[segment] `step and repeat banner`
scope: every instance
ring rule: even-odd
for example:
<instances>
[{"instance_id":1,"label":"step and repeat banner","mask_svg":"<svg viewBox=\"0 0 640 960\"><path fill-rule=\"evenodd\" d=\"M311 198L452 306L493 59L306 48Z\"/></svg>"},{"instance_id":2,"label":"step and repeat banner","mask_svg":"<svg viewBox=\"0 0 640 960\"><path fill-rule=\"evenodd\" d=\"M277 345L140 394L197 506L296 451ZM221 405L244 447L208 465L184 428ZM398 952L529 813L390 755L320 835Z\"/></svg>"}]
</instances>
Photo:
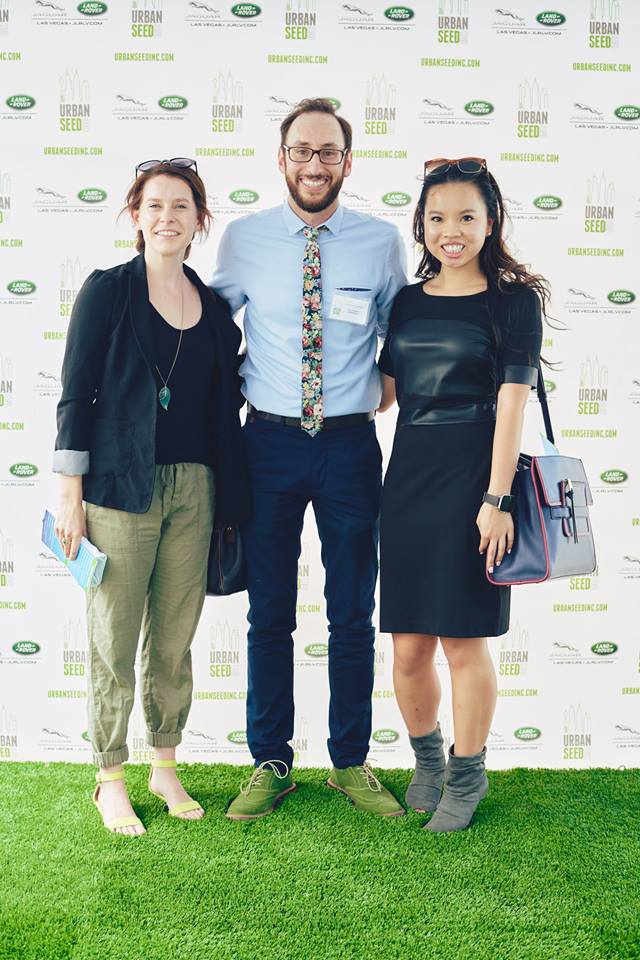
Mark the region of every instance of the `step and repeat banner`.
<instances>
[{"instance_id":1,"label":"step and repeat banner","mask_svg":"<svg viewBox=\"0 0 640 960\"><path fill-rule=\"evenodd\" d=\"M207 186L215 222L209 241L195 246L190 261L204 279L211 274L221 233L232 219L278 204L285 195L276 164L279 122L304 96L330 96L354 128L354 169L341 194L344 204L395 223L406 241L409 265L417 263L409 231L425 158L485 156L507 199L512 250L552 283L552 321L544 330L549 397L559 448L584 460L593 492L599 567L593 575L514 589L511 631L490 643L499 676L499 702L488 743L492 767L640 766L640 488L639 177L640 93L637 54L640 8L633 0L557 0L559 10L546 10L541 0L505 0L504 7L477 0L411 0L412 7L371 0L261 0L260 4L207 0L0 0L0 758L13 760L90 761L86 729L86 643L83 593L38 540L43 509L56 506L57 482L50 469L67 325L77 291L91 269L108 267L135 255L129 218L118 216L137 162L152 158L193 156ZM194 645L195 698L179 755L183 760L249 762L245 733L246 595L207 600ZM303 534L295 644L297 717L293 744L298 764L327 764L327 630L318 537L310 514ZM411 752L393 692L391 637L376 637L373 758L381 766L409 766ZM128 739L133 761L150 760L141 713L135 706ZM524 449L539 453L542 420L534 394L528 408ZM453 734L447 665L439 656L444 692L442 726L449 741ZM380 440L388 456L396 417L392 411L378 418Z\"/></svg>"}]
</instances>

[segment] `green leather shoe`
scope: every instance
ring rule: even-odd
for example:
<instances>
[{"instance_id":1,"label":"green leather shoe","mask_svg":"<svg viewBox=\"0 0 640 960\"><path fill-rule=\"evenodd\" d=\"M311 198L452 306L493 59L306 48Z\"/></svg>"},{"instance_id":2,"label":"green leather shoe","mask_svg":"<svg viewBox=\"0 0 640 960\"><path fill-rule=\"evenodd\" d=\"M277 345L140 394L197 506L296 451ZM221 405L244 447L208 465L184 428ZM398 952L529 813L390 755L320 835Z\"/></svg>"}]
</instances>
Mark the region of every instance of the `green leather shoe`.
<instances>
[{"instance_id":1,"label":"green leather shoe","mask_svg":"<svg viewBox=\"0 0 640 960\"><path fill-rule=\"evenodd\" d=\"M343 769L333 768L327 784L331 787L347 795L359 811L370 812L383 816L403 816L406 811L376 777L367 762L361 766L354 766Z\"/></svg>"},{"instance_id":2,"label":"green leather shoe","mask_svg":"<svg viewBox=\"0 0 640 960\"><path fill-rule=\"evenodd\" d=\"M296 789L296 785L292 780L291 774L287 765L281 761L274 760L261 763L254 771L250 779L241 785L239 795L233 800L225 815L232 820L253 820L272 813L284 796Z\"/></svg>"}]
</instances>

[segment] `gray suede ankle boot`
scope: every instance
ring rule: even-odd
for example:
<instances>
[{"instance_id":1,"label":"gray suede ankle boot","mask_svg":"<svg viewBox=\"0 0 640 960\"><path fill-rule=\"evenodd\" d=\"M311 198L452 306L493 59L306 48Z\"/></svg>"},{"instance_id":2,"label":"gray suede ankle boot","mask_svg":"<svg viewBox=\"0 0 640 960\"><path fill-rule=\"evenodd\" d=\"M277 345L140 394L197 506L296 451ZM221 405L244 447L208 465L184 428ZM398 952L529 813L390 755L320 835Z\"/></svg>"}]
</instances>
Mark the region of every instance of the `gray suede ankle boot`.
<instances>
[{"instance_id":1,"label":"gray suede ankle boot","mask_svg":"<svg viewBox=\"0 0 640 960\"><path fill-rule=\"evenodd\" d=\"M419 812L431 812L436 810L441 795L445 771L445 758L443 748L443 740L439 723L436 728L429 734L418 737L408 737L416 758L415 771L406 792L405 800L408 806Z\"/></svg>"},{"instance_id":2,"label":"gray suede ankle boot","mask_svg":"<svg viewBox=\"0 0 640 960\"><path fill-rule=\"evenodd\" d=\"M486 746L478 755L457 757L451 746L449 754L442 797L434 815L424 829L437 833L458 831L467 828L480 801L488 793L488 782L485 769Z\"/></svg>"}]
</instances>

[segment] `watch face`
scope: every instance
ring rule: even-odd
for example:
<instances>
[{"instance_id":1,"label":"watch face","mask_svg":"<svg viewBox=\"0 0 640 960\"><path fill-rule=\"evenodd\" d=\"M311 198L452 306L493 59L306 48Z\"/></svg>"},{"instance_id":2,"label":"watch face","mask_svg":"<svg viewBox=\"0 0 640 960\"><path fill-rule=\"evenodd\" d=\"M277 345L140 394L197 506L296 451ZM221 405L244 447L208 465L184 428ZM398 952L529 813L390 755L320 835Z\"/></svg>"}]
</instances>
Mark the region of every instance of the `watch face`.
<instances>
[{"instance_id":1,"label":"watch face","mask_svg":"<svg viewBox=\"0 0 640 960\"><path fill-rule=\"evenodd\" d=\"M500 500L499 509L504 512L512 512L515 502L515 497L512 495L503 495Z\"/></svg>"}]
</instances>

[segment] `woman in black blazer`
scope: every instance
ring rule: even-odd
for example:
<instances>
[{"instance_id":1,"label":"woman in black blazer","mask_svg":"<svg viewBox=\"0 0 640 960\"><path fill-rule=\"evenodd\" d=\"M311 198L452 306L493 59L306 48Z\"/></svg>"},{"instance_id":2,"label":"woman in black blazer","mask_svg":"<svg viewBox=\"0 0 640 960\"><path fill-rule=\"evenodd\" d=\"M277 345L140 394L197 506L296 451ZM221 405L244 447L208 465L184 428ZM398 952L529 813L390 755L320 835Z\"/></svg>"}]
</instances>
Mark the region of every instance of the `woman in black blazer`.
<instances>
[{"instance_id":1,"label":"woman in black blazer","mask_svg":"<svg viewBox=\"0 0 640 960\"><path fill-rule=\"evenodd\" d=\"M241 336L227 305L184 264L196 234L206 233L210 221L205 189L194 162L180 158L170 161L149 161L139 165L125 205L136 227L138 256L128 263L91 273L78 294L69 327L62 376L63 389L59 406L54 471L61 475L56 530L67 556L73 558L85 534L108 556L102 584L87 593L89 646L89 728L97 769L94 799L108 830L136 836L146 831L132 809L124 782L123 761L128 758L126 735L134 694L134 662L141 629L142 706L154 755L148 788L165 802L170 814L186 819L201 819L204 810L185 791L176 775L175 751L190 709L192 688L190 647L204 601L211 530L241 523L247 517L249 498L238 411L242 401L236 362Z\"/></svg>"}]
</instances>

